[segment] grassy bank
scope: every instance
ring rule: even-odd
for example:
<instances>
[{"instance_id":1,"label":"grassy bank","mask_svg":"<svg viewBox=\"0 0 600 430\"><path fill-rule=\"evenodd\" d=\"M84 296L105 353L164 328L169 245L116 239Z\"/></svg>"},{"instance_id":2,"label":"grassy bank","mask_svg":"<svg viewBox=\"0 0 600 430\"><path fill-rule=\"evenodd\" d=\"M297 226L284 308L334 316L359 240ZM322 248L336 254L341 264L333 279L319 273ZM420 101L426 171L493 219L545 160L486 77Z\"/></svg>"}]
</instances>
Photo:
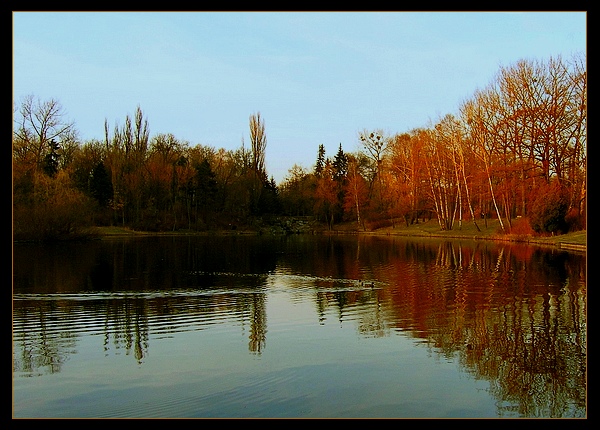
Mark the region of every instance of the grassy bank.
<instances>
[{"instance_id":1,"label":"grassy bank","mask_svg":"<svg viewBox=\"0 0 600 430\"><path fill-rule=\"evenodd\" d=\"M388 227L377 229L372 232L382 234L394 234L414 236L430 236L454 238L464 238L520 241L534 244L557 245L561 243L567 243L586 246L587 241L587 232L583 231L553 236L515 235L502 233L498 220L488 220L487 225L483 222L478 222L479 231L472 222L463 222L462 225L455 224L452 230L445 231L441 230L437 220L432 220L408 226L404 224L399 224L393 227Z\"/></svg>"},{"instance_id":2,"label":"grassy bank","mask_svg":"<svg viewBox=\"0 0 600 430\"><path fill-rule=\"evenodd\" d=\"M504 234L497 219L487 220L487 224L482 221L477 223L479 229L471 222L463 222L462 225L455 224L453 229L445 231L440 228L437 220L433 219L428 221L406 226L405 223L397 224L393 227L387 227L381 228L368 232L363 233L368 234L404 235L418 237L431 237L464 238L520 242L543 246L561 247L579 251L585 251L587 246L587 231L581 231L559 235L540 236L534 235L526 235Z\"/></svg>"},{"instance_id":3,"label":"grassy bank","mask_svg":"<svg viewBox=\"0 0 600 430\"><path fill-rule=\"evenodd\" d=\"M436 219L407 226L403 223L371 230L358 229L356 223L346 223L336 224L332 230L328 230L326 226L312 224L307 233L328 234L359 234L382 235L402 235L416 237L430 237L465 238L485 240L518 241L536 245L568 248L579 251L585 251L587 244L587 230L554 236L543 236L502 234L498 220L488 220L487 224L482 221L478 223L479 230L472 222L463 222L462 225L455 224L453 230L442 231ZM152 233L136 231L121 227L97 227L97 235L101 237L143 235L169 235L230 234L257 234L259 231L248 231L244 230L204 232L186 231Z\"/></svg>"},{"instance_id":4,"label":"grassy bank","mask_svg":"<svg viewBox=\"0 0 600 430\"><path fill-rule=\"evenodd\" d=\"M134 230L127 227L111 226L106 227L94 227L94 235L98 237L141 236L161 236L184 235L229 235L252 234L257 234L257 231L235 230L200 231L188 230L167 231L159 232L151 232Z\"/></svg>"}]
</instances>

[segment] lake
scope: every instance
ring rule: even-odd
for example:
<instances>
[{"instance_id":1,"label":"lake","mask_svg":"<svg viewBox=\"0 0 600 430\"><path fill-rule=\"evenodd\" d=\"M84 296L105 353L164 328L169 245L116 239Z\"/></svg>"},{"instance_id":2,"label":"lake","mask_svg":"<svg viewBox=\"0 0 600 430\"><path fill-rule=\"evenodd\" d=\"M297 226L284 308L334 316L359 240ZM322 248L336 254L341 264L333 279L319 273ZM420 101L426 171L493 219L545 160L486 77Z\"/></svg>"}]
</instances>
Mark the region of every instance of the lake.
<instances>
[{"instance_id":1,"label":"lake","mask_svg":"<svg viewBox=\"0 0 600 430\"><path fill-rule=\"evenodd\" d=\"M162 236L111 238L88 242L52 244L14 243L13 253L13 418L587 418L587 307L586 254L505 242L352 235L231 236Z\"/></svg>"}]
</instances>

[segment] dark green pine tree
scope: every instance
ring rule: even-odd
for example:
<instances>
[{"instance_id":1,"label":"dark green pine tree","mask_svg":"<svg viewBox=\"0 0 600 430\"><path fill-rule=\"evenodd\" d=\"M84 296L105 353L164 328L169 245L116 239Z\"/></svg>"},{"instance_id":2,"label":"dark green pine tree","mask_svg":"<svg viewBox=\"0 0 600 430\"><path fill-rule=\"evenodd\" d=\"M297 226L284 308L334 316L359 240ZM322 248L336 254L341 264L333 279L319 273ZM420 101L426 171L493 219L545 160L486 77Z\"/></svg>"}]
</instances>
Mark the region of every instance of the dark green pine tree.
<instances>
[{"instance_id":1,"label":"dark green pine tree","mask_svg":"<svg viewBox=\"0 0 600 430\"><path fill-rule=\"evenodd\" d=\"M59 161L60 155L57 153L60 148L59 144L52 140L48 144L48 151L44 157L42 164L42 168L44 172L47 176L54 177L58 172Z\"/></svg>"},{"instance_id":2,"label":"dark green pine tree","mask_svg":"<svg viewBox=\"0 0 600 430\"><path fill-rule=\"evenodd\" d=\"M100 161L92 170L89 182L89 189L90 193L98 202L102 207L106 207L108 203L113 197L113 187L112 182L103 161Z\"/></svg>"},{"instance_id":3,"label":"dark green pine tree","mask_svg":"<svg viewBox=\"0 0 600 430\"><path fill-rule=\"evenodd\" d=\"M198 206L200 208L204 211L214 211L218 189L216 178L216 176L211 167L209 161L205 158L204 160L195 166L196 172L196 186Z\"/></svg>"},{"instance_id":4,"label":"dark green pine tree","mask_svg":"<svg viewBox=\"0 0 600 430\"><path fill-rule=\"evenodd\" d=\"M325 149L323 144L320 144L318 150L318 154L314 172L317 177L320 177L323 171L325 164Z\"/></svg>"},{"instance_id":5,"label":"dark green pine tree","mask_svg":"<svg viewBox=\"0 0 600 430\"><path fill-rule=\"evenodd\" d=\"M334 179L338 182L342 182L347 177L348 169L348 159L346 155L342 149L342 144L340 143L338 151L334 159L333 163L334 175Z\"/></svg>"},{"instance_id":6,"label":"dark green pine tree","mask_svg":"<svg viewBox=\"0 0 600 430\"><path fill-rule=\"evenodd\" d=\"M348 167L348 160L346 155L343 151L341 143L340 142L339 148L331 164L332 168L332 174L333 178L336 183L337 193L337 201L332 209L333 218L335 223L342 220L344 215L343 204L345 197L345 184L347 179Z\"/></svg>"},{"instance_id":7,"label":"dark green pine tree","mask_svg":"<svg viewBox=\"0 0 600 430\"><path fill-rule=\"evenodd\" d=\"M282 205L279 196L279 191L277 186L273 177L268 181L264 181L263 189L259 199L259 203L258 205L260 214L270 214L277 215L282 212Z\"/></svg>"}]
</instances>

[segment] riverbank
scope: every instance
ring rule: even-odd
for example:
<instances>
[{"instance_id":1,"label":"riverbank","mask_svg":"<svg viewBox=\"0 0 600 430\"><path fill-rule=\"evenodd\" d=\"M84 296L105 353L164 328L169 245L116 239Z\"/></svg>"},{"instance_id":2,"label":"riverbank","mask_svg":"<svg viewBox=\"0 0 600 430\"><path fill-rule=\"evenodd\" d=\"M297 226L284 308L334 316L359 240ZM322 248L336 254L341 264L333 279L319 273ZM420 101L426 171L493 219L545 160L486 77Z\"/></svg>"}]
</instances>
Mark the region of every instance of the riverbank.
<instances>
[{"instance_id":1,"label":"riverbank","mask_svg":"<svg viewBox=\"0 0 600 430\"><path fill-rule=\"evenodd\" d=\"M455 224L452 230L442 231L436 219L407 226L404 224L392 226L361 232L361 234L394 235L401 235L415 237L439 237L453 239L464 239L506 241L524 243L541 246L548 246L575 251L586 252L587 248L587 230L558 235L541 236L512 234L503 234L498 220L479 221L476 226L471 222L465 222L461 224Z\"/></svg>"},{"instance_id":2,"label":"riverbank","mask_svg":"<svg viewBox=\"0 0 600 430\"><path fill-rule=\"evenodd\" d=\"M452 239L460 239L489 240L517 242L540 246L547 246L579 252L587 252L587 230L552 236L543 236L502 234L498 220L490 220L478 222L479 229L471 222L456 223L453 230L442 231L436 219L422 221L408 226L404 223L398 223L393 226L389 226L373 229L358 229L356 223L343 223L337 224L331 230L321 223L310 222L305 219L286 218L273 226L264 226L260 225L253 229L245 229L210 231L201 232L189 230L181 230L174 232L151 232L137 231L122 227L96 227L96 236L101 237L159 235L230 235L281 234L352 234L375 235L392 235L416 237L438 237Z\"/></svg>"}]
</instances>

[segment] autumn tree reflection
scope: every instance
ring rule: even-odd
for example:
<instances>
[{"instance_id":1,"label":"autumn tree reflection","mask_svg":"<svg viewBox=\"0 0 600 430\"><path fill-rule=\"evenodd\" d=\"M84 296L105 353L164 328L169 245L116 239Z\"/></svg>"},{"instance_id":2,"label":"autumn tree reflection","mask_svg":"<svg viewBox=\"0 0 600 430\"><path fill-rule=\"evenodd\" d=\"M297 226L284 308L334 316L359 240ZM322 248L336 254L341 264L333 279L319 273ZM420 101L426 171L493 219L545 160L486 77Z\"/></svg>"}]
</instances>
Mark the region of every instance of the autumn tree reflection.
<instances>
[{"instance_id":1,"label":"autumn tree reflection","mask_svg":"<svg viewBox=\"0 0 600 430\"><path fill-rule=\"evenodd\" d=\"M51 374L60 372L64 363L68 360L69 355L74 352L76 345L76 337L72 331L64 331L55 327L57 318L57 311L62 305L60 303L32 301L24 301L13 309L13 341L21 347L13 350L13 371L34 374L41 374L46 373ZM40 329L34 330L31 321L35 321L35 325Z\"/></svg>"},{"instance_id":2,"label":"autumn tree reflection","mask_svg":"<svg viewBox=\"0 0 600 430\"><path fill-rule=\"evenodd\" d=\"M334 324L355 327L360 337L411 336L440 355L459 362L462 370L477 379L488 381L490 393L497 399L500 416L567 417L585 413L587 386L587 301L585 256L517 244L435 239L407 240L397 237L326 237L297 237L284 247L279 240L231 239L217 249L214 237L202 241L176 242L146 251L142 242L117 242L90 246L91 254L70 252L68 245L51 255L20 251L14 254L15 261L28 260L16 269L13 308L13 369L30 375L60 372L70 355L78 353L78 339L85 334L98 335L105 355L126 353L142 366L155 339L230 323L244 335L250 355L265 354L268 334L267 306L272 281L282 288L282 274L299 274L297 282L285 286L286 292L297 288L312 308L319 325Z\"/></svg>"},{"instance_id":3,"label":"autumn tree reflection","mask_svg":"<svg viewBox=\"0 0 600 430\"><path fill-rule=\"evenodd\" d=\"M376 238L356 239L355 252L338 250L344 238L334 245L330 243L314 248L315 273L323 279L357 279L364 278L386 280L388 287L371 290L360 283L355 284L315 281L315 304L320 323L325 323L328 310L334 310L340 324L355 324L362 336L386 336L395 331L409 333L445 357L457 357L465 371L490 383L490 392L498 399L499 413L504 416L573 417L585 410L586 392L586 293L585 260L564 252L543 250L521 244L448 241L407 241ZM297 270L295 261L289 260L290 270ZM369 242L370 246L359 245L362 241Z\"/></svg>"},{"instance_id":4,"label":"autumn tree reflection","mask_svg":"<svg viewBox=\"0 0 600 430\"><path fill-rule=\"evenodd\" d=\"M439 243L433 265L426 271L421 270L419 260L410 260L404 255L391 267L386 267L388 279L392 279L396 287L384 290L394 304L396 315L395 323L399 330L411 330L414 335L423 338L441 354L448 356L457 355L465 370L476 377L490 381L490 391L498 398L500 413L507 416L550 417L576 416L578 411L585 410L586 376L586 302L585 279L581 265L570 261L566 253L533 251L524 260L519 246L499 245L485 251L476 247L462 247L454 242ZM560 284L548 290L548 279L560 279ZM540 265L539 258L550 260Z\"/></svg>"},{"instance_id":5,"label":"autumn tree reflection","mask_svg":"<svg viewBox=\"0 0 600 430\"><path fill-rule=\"evenodd\" d=\"M251 294L251 320L249 342L249 350L254 353L259 355L261 354L266 343L267 323L266 302L264 293L257 293L255 294Z\"/></svg>"}]
</instances>

